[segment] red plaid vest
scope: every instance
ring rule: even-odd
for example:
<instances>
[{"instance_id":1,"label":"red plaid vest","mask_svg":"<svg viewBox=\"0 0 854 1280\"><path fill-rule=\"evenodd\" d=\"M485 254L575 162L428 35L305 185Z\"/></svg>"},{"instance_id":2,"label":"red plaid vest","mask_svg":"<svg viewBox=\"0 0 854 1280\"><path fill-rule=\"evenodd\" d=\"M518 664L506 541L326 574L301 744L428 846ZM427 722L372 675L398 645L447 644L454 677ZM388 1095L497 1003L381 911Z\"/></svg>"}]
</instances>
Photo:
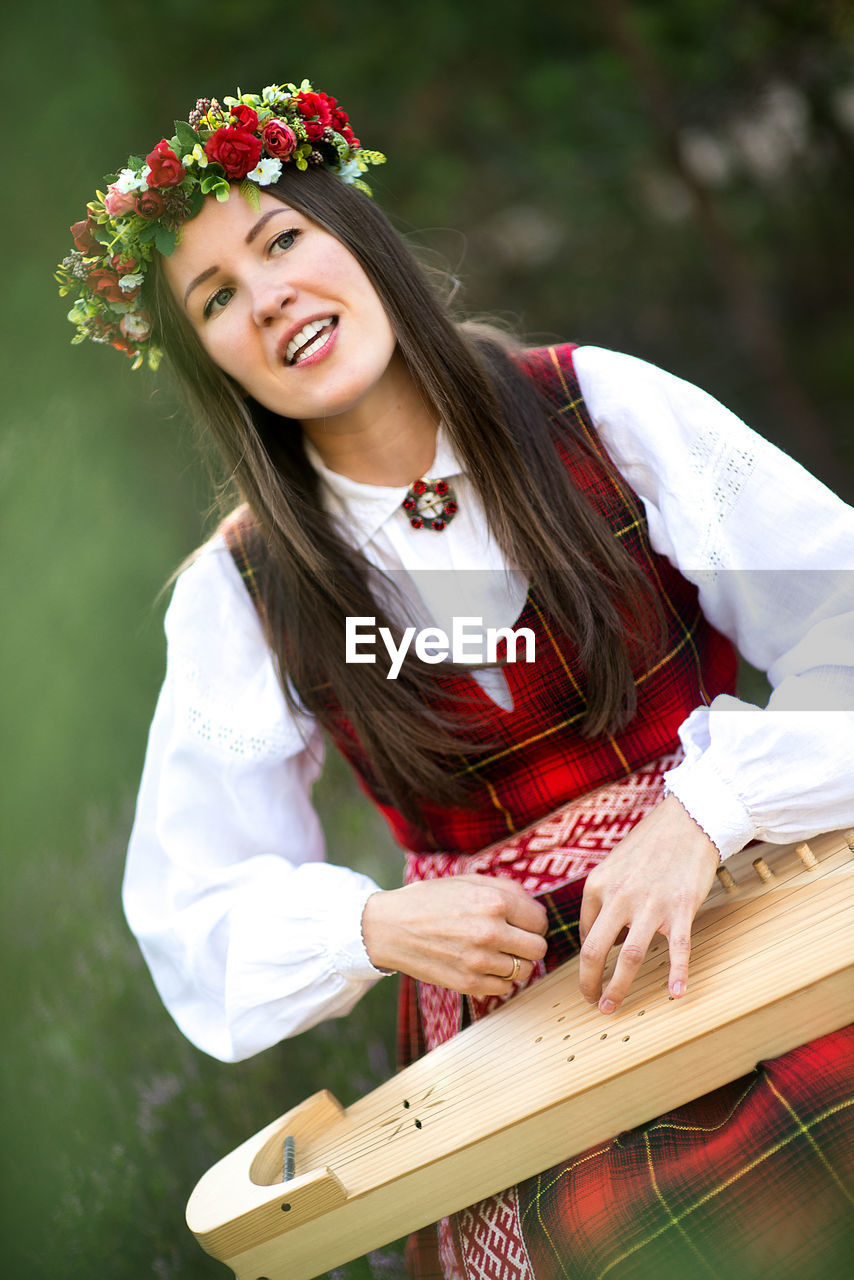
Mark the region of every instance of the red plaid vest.
<instances>
[{"instance_id":1,"label":"red plaid vest","mask_svg":"<svg viewBox=\"0 0 854 1280\"><path fill-rule=\"evenodd\" d=\"M571 345L525 352L520 365L537 383L555 410L589 446L589 456L576 459L561 456L577 483L651 581L665 611L666 637L662 655L651 665L636 666L637 711L629 724L617 733L584 739L578 731L585 714L584 675L573 645L556 627L530 590L514 628L527 627L534 631L537 661L508 663L504 669L514 701L510 712L497 705L469 675L437 675L437 705L450 707L450 700L464 696L478 714L467 739L490 744L489 751L473 758L460 755L457 769L472 784L465 806L444 809L425 798L421 804L423 830L411 825L384 797L352 729L332 705L332 737L353 768L363 788L385 816L397 841L407 850L471 854L522 829L584 793L625 776L678 747L677 729L694 707L734 688L737 661L732 645L703 618L695 588L665 558L652 551L642 505L613 475L586 409L574 370ZM255 574L241 535L241 524L251 516L237 514L222 527L229 549L254 599Z\"/></svg>"}]
</instances>

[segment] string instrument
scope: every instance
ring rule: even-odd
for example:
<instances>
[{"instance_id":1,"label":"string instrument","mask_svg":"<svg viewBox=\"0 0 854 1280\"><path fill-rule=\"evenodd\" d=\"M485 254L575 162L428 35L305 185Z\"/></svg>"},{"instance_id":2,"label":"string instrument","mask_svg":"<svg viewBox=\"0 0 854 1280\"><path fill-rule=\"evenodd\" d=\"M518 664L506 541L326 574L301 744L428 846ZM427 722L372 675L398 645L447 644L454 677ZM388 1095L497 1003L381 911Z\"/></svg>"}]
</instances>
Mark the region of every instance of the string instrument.
<instances>
[{"instance_id":1,"label":"string instrument","mask_svg":"<svg viewBox=\"0 0 854 1280\"><path fill-rule=\"evenodd\" d=\"M605 1018L577 993L577 956L345 1109L325 1090L309 1098L238 1147L202 1176L187 1205L187 1223L205 1250L231 1267L239 1280L307 1280L570 1157L745 1074L762 1058L776 1056L854 1020L854 837L854 832L820 836L801 846L754 845L728 861L694 923L688 995L675 1002L667 995L668 957L665 939L656 939L620 1011Z\"/></svg>"}]
</instances>

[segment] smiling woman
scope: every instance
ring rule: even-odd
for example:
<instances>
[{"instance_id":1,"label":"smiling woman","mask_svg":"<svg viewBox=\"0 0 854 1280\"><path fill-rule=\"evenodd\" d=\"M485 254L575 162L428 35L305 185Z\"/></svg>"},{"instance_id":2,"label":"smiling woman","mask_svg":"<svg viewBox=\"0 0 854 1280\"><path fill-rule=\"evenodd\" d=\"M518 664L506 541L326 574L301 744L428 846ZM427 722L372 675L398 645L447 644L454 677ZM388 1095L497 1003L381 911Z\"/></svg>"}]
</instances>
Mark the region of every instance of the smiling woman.
<instances>
[{"instance_id":1,"label":"smiling woman","mask_svg":"<svg viewBox=\"0 0 854 1280\"><path fill-rule=\"evenodd\" d=\"M358 261L335 236L265 191L259 196L260 212L244 198L206 202L198 216L185 227L179 246L163 265L165 282L184 307L193 328L209 357L261 406L280 416L298 420L330 466L335 464L335 440L356 434L364 446L366 433L387 431L389 416L406 394L415 402L414 388L395 357L396 339L377 293ZM409 420L416 406L412 402L406 411Z\"/></svg>"},{"instance_id":2,"label":"smiling woman","mask_svg":"<svg viewBox=\"0 0 854 1280\"><path fill-rule=\"evenodd\" d=\"M854 723L854 605L843 569L854 561L854 511L701 391L634 358L587 346L525 350L489 328L455 320L364 186L363 173L383 157L362 148L338 102L304 83L200 103L144 161L131 160L74 228L77 247L58 272L78 332L155 365L163 348L200 428L214 440L240 502L179 576L167 617L167 674L151 732L125 879L124 906L169 1011L195 1045L225 1061L247 1057L326 1018L346 1015L364 992L391 971L400 973L402 1061L434 1047L542 975L581 939L580 992L607 1019L622 1003L656 933L668 939L670 996L686 996L692 921L721 861L758 837L783 843L854 824L849 752ZM854 1035L849 1027L757 1068L748 1078L444 1221L411 1246L413 1275L548 1279L607 1272L629 1260L650 1274L681 1264L681 1248L745 1277L830 1272L844 1238L854 1187ZM348 867L347 849L328 862L311 795L326 730L405 851L404 886L386 892ZM493 663L404 641L453 634L472 617L496 640ZM768 708L751 707L734 697L735 643L775 686ZM353 628L368 619L385 641L373 661L351 662ZM533 661L514 661L509 638L525 635Z\"/></svg>"}]
</instances>

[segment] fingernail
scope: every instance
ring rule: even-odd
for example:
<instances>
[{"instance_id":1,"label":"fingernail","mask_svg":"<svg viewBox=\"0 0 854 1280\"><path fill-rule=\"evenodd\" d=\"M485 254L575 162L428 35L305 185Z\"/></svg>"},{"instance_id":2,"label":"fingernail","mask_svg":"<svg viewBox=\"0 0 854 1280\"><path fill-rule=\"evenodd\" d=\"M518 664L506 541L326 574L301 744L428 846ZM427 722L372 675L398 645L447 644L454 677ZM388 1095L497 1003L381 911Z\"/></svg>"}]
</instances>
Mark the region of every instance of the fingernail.
<instances>
[{"instance_id":1,"label":"fingernail","mask_svg":"<svg viewBox=\"0 0 854 1280\"><path fill-rule=\"evenodd\" d=\"M675 981L671 987L671 995L677 998L685 994L685 983L681 981Z\"/></svg>"},{"instance_id":2,"label":"fingernail","mask_svg":"<svg viewBox=\"0 0 854 1280\"><path fill-rule=\"evenodd\" d=\"M604 1014L610 1014L615 1011L616 1005L611 1000L603 998L599 1003L599 1010Z\"/></svg>"}]
</instances>

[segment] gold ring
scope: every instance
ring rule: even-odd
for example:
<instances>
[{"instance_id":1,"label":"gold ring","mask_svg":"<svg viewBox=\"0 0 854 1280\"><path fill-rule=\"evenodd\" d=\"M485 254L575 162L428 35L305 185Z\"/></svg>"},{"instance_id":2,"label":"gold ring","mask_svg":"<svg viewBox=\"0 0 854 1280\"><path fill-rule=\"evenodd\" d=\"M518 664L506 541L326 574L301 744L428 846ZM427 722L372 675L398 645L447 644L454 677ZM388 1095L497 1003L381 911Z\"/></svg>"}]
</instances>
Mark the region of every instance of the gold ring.
<instances>
[{"instance_id":1,"label":"gold ring","mask_svg":"<svg viewBox=\"0 0 854 1280\"><path fill-rule=\"evenodd\" d=\"M507 976L506 981L515 982L519 974L520 968L520 959L516 955L512 957L513 963L513 967L511 973Z\"/></svg>"}]
</instances>

